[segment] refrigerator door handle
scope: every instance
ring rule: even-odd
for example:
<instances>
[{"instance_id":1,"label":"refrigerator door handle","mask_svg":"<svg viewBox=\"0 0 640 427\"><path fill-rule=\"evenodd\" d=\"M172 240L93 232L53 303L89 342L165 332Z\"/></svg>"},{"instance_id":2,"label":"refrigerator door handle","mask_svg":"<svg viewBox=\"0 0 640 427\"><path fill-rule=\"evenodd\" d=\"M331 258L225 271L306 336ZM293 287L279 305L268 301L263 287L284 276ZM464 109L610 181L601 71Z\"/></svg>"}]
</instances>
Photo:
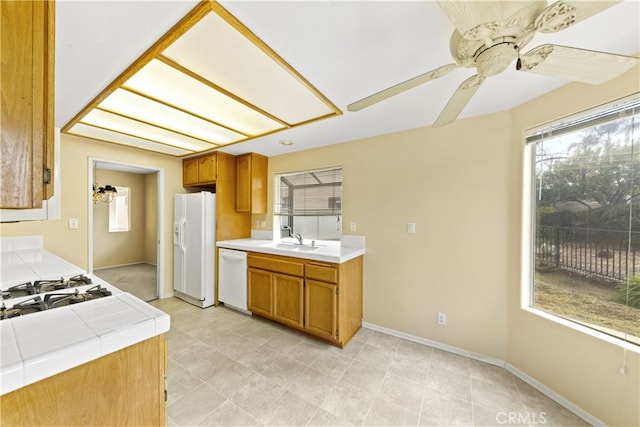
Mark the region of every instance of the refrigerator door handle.
<instances>
[{"instance_id":1,"label":"refrigerator door handle","mask_svg":"<svg viewBox=\"0 0 640 427\"><path fill-rule=\"evenodd\" d=\"M184 239L186 222L184 218L182 218L180 222L180 237L179 241L180 247L183 253L185 252L186 248Z\"/></svg>"}]
</instances>

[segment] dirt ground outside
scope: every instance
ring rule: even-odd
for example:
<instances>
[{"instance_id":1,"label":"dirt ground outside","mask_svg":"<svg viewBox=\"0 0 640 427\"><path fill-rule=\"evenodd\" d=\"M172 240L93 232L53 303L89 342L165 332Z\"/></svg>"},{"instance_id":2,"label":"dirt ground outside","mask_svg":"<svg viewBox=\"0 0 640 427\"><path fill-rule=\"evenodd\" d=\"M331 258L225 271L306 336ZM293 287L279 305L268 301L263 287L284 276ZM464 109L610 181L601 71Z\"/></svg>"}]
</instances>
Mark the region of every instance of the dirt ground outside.
<instances>
[{"instance_id":1,"label":"dirt ground outside","mask_svg":"<svg viewBox=\"0 0 640 427\"><path fill-rule=\"evenodd\" d=\"M640 309L624 305L617 300L617 283L587 278L581 275L562 270L552 270L550 271L536 271L535 284L535 307L569 319L588 323L608 329L626 333L634 336L633 342L640 343Z\"/></svg>"}]
</instances>

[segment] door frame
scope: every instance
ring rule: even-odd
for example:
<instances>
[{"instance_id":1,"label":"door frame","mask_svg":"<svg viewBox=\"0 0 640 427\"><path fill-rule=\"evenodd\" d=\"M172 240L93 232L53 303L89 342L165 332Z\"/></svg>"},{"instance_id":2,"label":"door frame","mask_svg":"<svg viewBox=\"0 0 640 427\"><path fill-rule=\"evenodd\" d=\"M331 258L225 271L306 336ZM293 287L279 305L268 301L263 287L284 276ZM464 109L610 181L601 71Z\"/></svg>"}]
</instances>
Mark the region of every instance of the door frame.
<instances>
[{"instance_id":1,"label":"door frame","mask_svg":"<svg viewBox=\"0 0 640 427\"><path fill-rule=\"evenodd\" d=\"M131 167L151 173L157 173L157 228L156 232L157 256L156 262L157 276L156 285L157 295L159 299L165 298L164 285L165 260L164 251L165 237L163 232L164 228L164 198L165 176L164 169L114 160L93 157L89 157L88 162L88 208L87 212L88 236L87 242L88 264L87 272L93 275L93 207L94 203L92 199L94 174L93 172L97 163L104 163L127 167Z\"/></svg>"}]
</instances>

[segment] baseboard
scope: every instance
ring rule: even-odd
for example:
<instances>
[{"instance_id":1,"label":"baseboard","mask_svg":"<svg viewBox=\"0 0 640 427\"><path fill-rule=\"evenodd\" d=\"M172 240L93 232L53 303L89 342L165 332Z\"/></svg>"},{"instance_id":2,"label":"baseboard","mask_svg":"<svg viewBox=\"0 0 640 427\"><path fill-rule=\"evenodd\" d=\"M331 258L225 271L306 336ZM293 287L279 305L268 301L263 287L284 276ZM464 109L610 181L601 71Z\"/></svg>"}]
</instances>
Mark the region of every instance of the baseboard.
<instances>
[{"instance_id":1,"label":"baseboard","mask_svg":"<svg viewBox=\"0 0 640 427\"><path fill-rule=\"evenodd\" d=\"M130 266L142 264L145 264L157 267L157 265L143 261L139 261L137 262L122 264L108 266L98 267L94 267L94 271L103 269L114 268Z\"/></svg>"},{"instance_id":2,"label":"baseboard","mask_svg":"<svg viewBox=\"0 0 640 427\"><path fill-rule=\"evenodd\" d=\"M362 322L362 327L384 333L455 354L463 356L503 368L574 414L588 423L593 426L604 426L607 425L580 407L513 366L505 361L465 350L460 348L398 331L366 322Z\"/></svg>"},{"instance_id":3,"label":"baseboard","mask_svg":"<svg viewBox=\"0 0 640 427\"><path fill-rule=\"evenodd\" d=\"M457 347L430 340L384 327L373 324L363 321L362 326L368 329L374 330L411 341L432 347L438 349L466 357L500 367L505 367L506 363L501 360L465 350Z\"/></svg>"},{"instance_id":4,"label":"baseboard","mask_svg":"<svg viewBox=\"0 0 640 427\"><path fill-rule=\"evenodd\" d=\"M606 424L586 411L582 408L562 396L519 369L508 363L506 363L505 369L540 392L548 397L588 423L593 426L606 426Z\"/></svg>"}]
</instances>

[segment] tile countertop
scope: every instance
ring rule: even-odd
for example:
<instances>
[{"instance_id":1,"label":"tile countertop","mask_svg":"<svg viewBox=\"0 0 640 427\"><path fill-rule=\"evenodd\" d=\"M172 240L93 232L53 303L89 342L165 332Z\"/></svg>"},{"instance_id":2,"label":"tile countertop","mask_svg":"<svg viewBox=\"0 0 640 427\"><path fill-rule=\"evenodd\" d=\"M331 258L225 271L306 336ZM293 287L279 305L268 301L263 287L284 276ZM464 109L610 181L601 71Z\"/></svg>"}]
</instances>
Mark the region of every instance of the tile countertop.
<instances>
[{"instance_id":1,"label":"tile countertop","mask_svg":"<svg viewBox=\"0 0 640 427\"><path fill-rule=\"evenodd\" d=\"M365 254L365 239L361 236L343 236L342 242L328 242L318 241L318 249L301 251L295 250L295 245L291 245L292 249L277 247L278 241L262 239L252 238L221 241L217 242L217 247L222 248L233 249L252 252L256 252L287 256L334 263L342 263ZM288 242L292 239L283 239L282 242ZM307 246L311 243L306 240L304 242Z\"/></svg>"},{"instance_id":2,"label":"tile countertop","mask_svg":"<svg viewBox=\"0 0 640 427\"><path fill-rule=\"evenodd\" d=\"M0 395L7 393L168 331L170 327L170 319L168 315L134 296L123 292L90 274L94 284L106 285L113 292L113 296L8 319L0 320ZM35 245L14 245L7 240L16 238L1 238L2 274L0 278L0 287L4 289L26 280L30 281L78 274L85 272L42 248L42 240L34 239Z\"/></svg>"}]
</instances>

